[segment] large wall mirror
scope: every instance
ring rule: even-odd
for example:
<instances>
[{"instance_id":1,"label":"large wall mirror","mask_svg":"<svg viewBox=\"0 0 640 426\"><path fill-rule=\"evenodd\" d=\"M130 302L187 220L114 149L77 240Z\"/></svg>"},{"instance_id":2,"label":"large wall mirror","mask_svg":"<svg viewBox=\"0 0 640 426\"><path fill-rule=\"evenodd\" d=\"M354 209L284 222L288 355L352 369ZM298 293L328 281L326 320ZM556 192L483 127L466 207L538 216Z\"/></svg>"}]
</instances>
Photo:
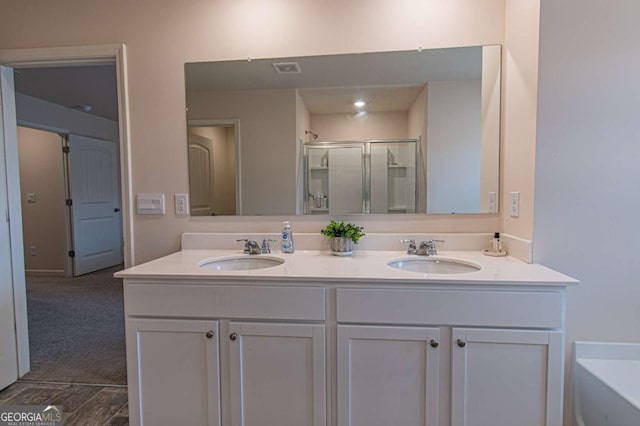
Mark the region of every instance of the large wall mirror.
<instances>
[{"instance_id":1,"label":"large wall mirror","mask_svg":"<svg viewBox=\"0 0 640 426\"><path fill-rule=\"evenodd\" d=\"M390 52L215 62L187 63L185 67L191 214L195 216L237 215L386 214L411 213L448 214L496 213L498 208L500 115L501 46L485 46Z\"/></svg>"}]
</instances>

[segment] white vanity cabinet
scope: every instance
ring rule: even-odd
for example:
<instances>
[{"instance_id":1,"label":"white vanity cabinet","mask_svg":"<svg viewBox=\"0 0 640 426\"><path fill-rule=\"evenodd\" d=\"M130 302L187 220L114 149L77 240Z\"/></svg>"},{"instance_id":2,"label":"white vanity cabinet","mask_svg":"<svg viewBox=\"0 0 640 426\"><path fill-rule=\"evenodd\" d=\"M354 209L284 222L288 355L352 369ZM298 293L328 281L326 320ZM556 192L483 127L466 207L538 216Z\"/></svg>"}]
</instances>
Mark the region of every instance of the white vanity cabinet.
<instances>
[{"instance_id":1,"label":"white vanity cabinet","mask_svg":"<svg viewBox=\"0 0 640 426\"><path fill-rule=\"evenodd\" d=\"M325 325L291 324L279 324L248 322L231 322L229 326L230 338L231 425L236 426L253 426L270 425L293 426L325 426L326 419Z\"/></svg>"},{"instance_id":2,"label":"white vanity cabinet","mask_svg":"<svg viewBox=\"0 0 640 426\"><path fill-rule=\"evenodd\" d=\"M127 355L129 384L136 389L135 403L129 405L131 424L160 425L173 425L184 424L185 419L189 419L190 424L217 426L221 424L220 411L218 321L185 320L127 319Z\"/></svg>"},{"instance_id":3,"label":"white vanity cabinet","mask_svg":"<svg viewBox=\"0 0 640 426\"><path fill-rule=\"evenodd\" d=\"M124 278L130 413L131 425L314 426L562 426L562 410L565 309L565 285L468 283L334 280L327 282L292 277L284 280L242 277L235 280L225 276L188 279Z\"/></svg>"},{"instance_id":4,"label":"white vanity cabinet","mask_svg":"<svg viewBox=\"0 0 640 426\"><path fill-rule=\"evenodd\" d=\"M340 288L336 290L338 398L338 426L382 426L392 424L424 426L560 426L562 422L564 291L531 288L509 289L457 286L435 287L430 289L362 288ZM450 406L450 413L438 409Z\"/></svg>"},{"instance_id":5,"label":"white vanity cabinet","mask_svg":"<svg viewBox=\"0 0 640 426\"><path fill-rule=\"evenodd\" d=\"M338 426L370 425L405 425L438 426L439 384L439 350L440 330L436 328L413 327L353 326L338 325L337 334L337 382Z\"/></svg>"},{"instance_id":6,"label":"white vanity cabinet","mask_svg":"<svg viewBox=\"0 0 640 426\"><path fill-rule=\"evenodd\" d=\"M282 426L326 426L326 409L325 289L321 287L229 285L215 285L210 282L186 282L135 281L125 280L125 311L126 317L130 424L152 426L198 425L253 426L275 425Z\"/></svg>"},{"instance_id":7,"label":"white vanity cabinet","mask_svg":"<svg viewBox=\"0 0 640 426\"><path fill-rule=\"evenodd\" d=\"M452 333L452 409L451 426L466 426L561 425L562 382L562 363L564 350L563 333L556 331L453 328Z\"/></svg>"}]
</instances>

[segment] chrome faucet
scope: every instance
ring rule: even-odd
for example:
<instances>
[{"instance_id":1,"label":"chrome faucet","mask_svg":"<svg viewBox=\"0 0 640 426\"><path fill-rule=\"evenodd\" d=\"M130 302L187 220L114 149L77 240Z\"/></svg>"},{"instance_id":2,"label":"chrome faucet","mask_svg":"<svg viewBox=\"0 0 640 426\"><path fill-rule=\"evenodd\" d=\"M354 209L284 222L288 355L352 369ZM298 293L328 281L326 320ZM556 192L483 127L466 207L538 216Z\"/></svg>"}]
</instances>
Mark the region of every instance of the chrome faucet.
<instances>
[{"instance_id":1,"label":"chrome faucet","mask_svg":"<svg viewBox=\"0 0 640 426\"><path fill-rule=\"evenodd\" d=\"M271 239L263 239L262 246L260 250L261 253L263 254L267 254L271 253L270 247L270 243L274 243L278 241L277 240Z\"/></svg>"},{"instance_id":2,"label":"chrome faucet","mask_svg":"<svg viewBox=\"0 0 640 426\"><path fill-rule=\"evenodd\" d=\"M409 243L407 250L407 254L418 254L418 251L416 247L416 241L412 239L403 239L399 241L403 243Z\"/></svg>"},{"instance_id":3,"label":"chrome faucet","mask_svg":"<svg viewBox=\"0 0 640 426\"><path fill-rule=\"evenodd\" d=\"M425 241L421 242L418 249L416 254L418 255L429 256L434 256L438 254L437 252L436 243L439 242L446 242L443 240L428 240L430 241Z\"/></svg>"},{"instance_id":4,"label":"chrome faucet","mask_svg":"<svg viewBox=\"0 0 640 426\"><path fill-rule=\"evenodd\" d=\"M254 255L255 254L261 254L261 247L256 241L247 239L239 239L235 241L241 242L245 242L244 251L242 251L246 254Z\"/></svg>"}]
</instances>

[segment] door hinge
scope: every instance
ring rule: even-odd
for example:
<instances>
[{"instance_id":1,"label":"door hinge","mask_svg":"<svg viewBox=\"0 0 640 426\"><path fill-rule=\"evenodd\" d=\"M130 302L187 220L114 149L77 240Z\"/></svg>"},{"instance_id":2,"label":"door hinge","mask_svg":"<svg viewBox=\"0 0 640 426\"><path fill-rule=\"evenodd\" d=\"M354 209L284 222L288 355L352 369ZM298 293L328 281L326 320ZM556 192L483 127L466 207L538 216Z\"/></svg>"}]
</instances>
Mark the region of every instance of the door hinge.
<instances>
[{"instance_id":1,"label":"door hinge","mask_svg":"<svg viewBox=\"0 0 640 426\"><path fill-rule=\"evenodd\" d=\"M66 146L62 147L62 152L65 154L69 154L70 152L70 148L69 146Z\"/></svg>"},{"instance_id":2,"label":"door hinge","mask_svg":"<svg viewBox=\"0 0 640 426\"><path fill-rule=\"evenodd\" d=\"M70 250L68 253L69 257L74 258L75 256L75 252L74 250Z\"/></svg>"},{"instance_id":3,"label":"door hinge","mask_svg":"<svg viewBox=\"0 0 640 426\"><path fill-rule=\"evenodd\" d=\"M8 208L6 211L6 222L8 222L9 224L10 220L10 216Z\"/></svg>"},{"instance_id":4,"label":"door hinge","mask_svg":"<svg viewBox=\"0 0 640 426\"><path fill-rule=\"evenodd\" d=\"M66 198L65 203L67 206L72 206L73 204L72 199L67 199Z\"/></svg>"}]
</instances>

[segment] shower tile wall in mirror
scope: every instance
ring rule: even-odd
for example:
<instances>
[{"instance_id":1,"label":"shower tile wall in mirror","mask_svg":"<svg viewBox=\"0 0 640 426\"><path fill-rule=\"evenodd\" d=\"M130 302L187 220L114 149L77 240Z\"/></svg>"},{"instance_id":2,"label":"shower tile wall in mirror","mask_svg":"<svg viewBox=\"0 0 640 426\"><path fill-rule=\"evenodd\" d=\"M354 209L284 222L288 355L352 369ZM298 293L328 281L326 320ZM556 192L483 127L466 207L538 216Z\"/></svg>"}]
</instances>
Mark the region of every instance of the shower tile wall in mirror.
<instances>
[{"instance_id":1,"label":"shower tile wall in mirror","mask_svg":"<svg viewBox=\"0 0 640 426\"><path fill-rule=\"evenodd\" d=\"M498 204L501 56L501 46L485 46L408 51L215 62L187 63L185 68L191 213L196 216L326 214L405 214L418 213L445 214L496 213Z\"/></svg>"}]
</instances>

